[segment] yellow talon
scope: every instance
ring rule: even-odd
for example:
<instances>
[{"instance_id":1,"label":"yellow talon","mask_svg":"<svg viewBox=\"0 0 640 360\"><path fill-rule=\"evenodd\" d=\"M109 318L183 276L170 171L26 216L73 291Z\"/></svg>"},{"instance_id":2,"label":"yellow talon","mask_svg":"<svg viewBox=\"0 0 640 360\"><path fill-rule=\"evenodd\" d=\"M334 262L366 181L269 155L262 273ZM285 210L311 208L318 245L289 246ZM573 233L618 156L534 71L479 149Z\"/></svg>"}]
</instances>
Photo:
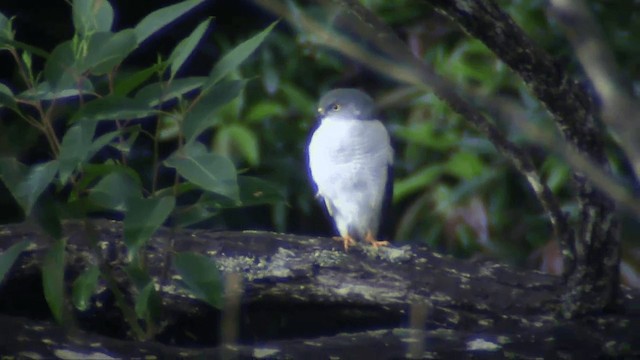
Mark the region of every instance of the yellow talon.
<instances>
[{"instance_id":1,"label":"yellow talon","mask_svg":"<svg viewBox=\"0 0 640 360\"><path fill-rule=\"evenodd\" d=\"M376 248L382 246L388 246L390 242L386 241L380 241L376 240L371 231L368 231L365 238L365 241L369 243Z\"/></svg>"},{"instance_id":2,"label":"yellow talon","mask_svg":"<svg viewBox=\"0 0 640 360\"><path fill-rule=\"evenodd\" d=\"M348 248L351 246L353 246L357 243L356 242L350 235L343 236L345 237L337 236L336 236L331 239L338 241L342 241L344 245L345 252L348 252Z\"/></svg>"}]
</instances>

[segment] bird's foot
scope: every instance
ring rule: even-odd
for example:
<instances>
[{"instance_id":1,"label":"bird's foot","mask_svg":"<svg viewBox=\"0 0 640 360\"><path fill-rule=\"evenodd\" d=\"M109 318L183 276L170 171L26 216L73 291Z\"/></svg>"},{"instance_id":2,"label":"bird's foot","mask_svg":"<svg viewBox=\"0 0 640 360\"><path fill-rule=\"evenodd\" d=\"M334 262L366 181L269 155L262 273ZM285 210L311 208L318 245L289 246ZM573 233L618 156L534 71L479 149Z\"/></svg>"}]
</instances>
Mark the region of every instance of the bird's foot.
<instances>
[{"instance_id":1,"label":"bird's foot","mask_svg":"<svg viewBox=\"0 0 640 360\"><path fill-rule=\"evenodd\" d=\"M388 246L390 242L386 241L382 241L376 240L371 231L368 231L365 237L365 241L369 243L373 246L377 248L381 246Z\"/></svg>"},{"instance_id":2,"label":"bird's foot","mask_svg":"<svg viewBox=\"0 0 640 360\"><path fill-rule=\"evenodd\" d=\"M350 235L347 235L343 237L341 236L336 236L331 239L338 241L342 241L344 245L345 252L348 252L348 248L351 246L353 246L357 243L356 242Z\"/></svg>"}]
</instances>

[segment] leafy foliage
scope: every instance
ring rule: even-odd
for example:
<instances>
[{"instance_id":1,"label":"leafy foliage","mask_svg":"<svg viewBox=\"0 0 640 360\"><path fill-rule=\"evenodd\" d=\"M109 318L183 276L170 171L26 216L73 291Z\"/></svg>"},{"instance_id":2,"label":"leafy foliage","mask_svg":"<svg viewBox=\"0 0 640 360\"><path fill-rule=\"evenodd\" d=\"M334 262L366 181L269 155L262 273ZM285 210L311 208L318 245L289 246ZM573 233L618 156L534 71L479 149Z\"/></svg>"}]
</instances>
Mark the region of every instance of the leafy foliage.
<instances>
[{"instance_id":1,"label":"leafy foliage","mask_svg":"<svg viewBox=\"0 0 640 360\"><path fill-rule=\"evenodd\" d=\"M27 216L35 216L55 240L43 263L43 286L46 299L56 320L61 321L65 318L66 288L64 284L65 241L61 237L59 217L86 217L99 211L124 216L124 237L131 260L131 275L139 290L132 312L124 301L119 303L124 314L134 313L139 319L128 318L131 327L142 339L152 336L160 302L155 286L142 266L146 242L160 226L167 223L182 226L203 221L217 214L219 209L282 202L272 185L265 181L239 180L234 162L226 156L213 151L201 141L202 134L215 126L250 149L244 153L252 166L258 164L257 143L251 132L238 125L230 124L226 127L216 120L217 111L240 96L249 81L241 79L226 80L264 41L276 24L274 23L228 52L212 68L208 77L179 77L180 71L207 34L211 19L202 22L174 48L169 57L131 74L120 73L121 65L143 42L167 25L201 4L202 0L185 1L152 12L131 29L113 30L114 10L108 1L74 0L71 7L75 33L73 38L57 45L50 54L15 41L11 20L0 14L0 49L13 57L18 71L25 81L23 90L0 83L0 106L39 132L49 147L49 158L42 163L23 164L17 156L0 157L0 178ZM98 282L104 280L117 295L111 274L97 264L88 264L87 270L74 280L71 301L81 311L87 309ZM222 292L220 274L211 271L216 265L198 257L195 265L208 266L208 282L217 282L218 287L202 289L200 280L190 282L194 277L192 266L181 261L189 255L180 255L175 260L188 283L197 294L206 293L206 300L217 306ZM27 243L21 243L1 255L0 262L3 277ZM136 163L140 152L151 153L151 175ZM45 66L35 67L32 56L42 56ZM173 181L168 183L162 173L173 173ZM245 196L246 192L261 193L266 196ZM138 319L147 325L140 329ZM62 136L57 129L63 127Z\"/></svg>"},{"instance_id":2,"label":"leafy foliage","mask_svg":"<svg viewBox=\"0 0 640 360\"><path fill-rule=\"evenodd\" d=\"M216 265L207 257L197 253L187 252L181 252L174 255L174 266L182 279L192 291L200 298L206 301L213 306L217 308L222 308L222 277Z\"/></svg>"},{"instance_id":3,"label":"leafy foliage","mask_svg":"<svg viewBox=\"0 0 640 360\"><path fill-rule=\"evenodd\" d=\"M65 247L66 241L63 239L57 239L53 244L44 258L42 266L42 277L44 294L50 309L55 319L59 322L64 321L65 303L64 271L65 267Z\"/></svg>"},{"instance_id":4,"label":"leafy foliage","mask_svg":"<svg viewBox=\"0 0 640 360\"><path fill-rule=\"evenodd\" d=\"M74 305L78 310L83 311L88 309L91 295L93 294L98 283L100 272L98 266L92 265L83 273L77 277L73 284L72 299Z\"/></svg>"},{"instance_id":5,"label":"leafy foliage","mask_svg":"<svg viewBox=\"0 0 640 360\"><path fill-rule=\"evenodd\" d=\"M26 250L29 245L29 241L22 241L13 245L0 255L0 282L2 281L9 270L16 260L19 255L25 250Z\"/></svg>"}]
</instances>

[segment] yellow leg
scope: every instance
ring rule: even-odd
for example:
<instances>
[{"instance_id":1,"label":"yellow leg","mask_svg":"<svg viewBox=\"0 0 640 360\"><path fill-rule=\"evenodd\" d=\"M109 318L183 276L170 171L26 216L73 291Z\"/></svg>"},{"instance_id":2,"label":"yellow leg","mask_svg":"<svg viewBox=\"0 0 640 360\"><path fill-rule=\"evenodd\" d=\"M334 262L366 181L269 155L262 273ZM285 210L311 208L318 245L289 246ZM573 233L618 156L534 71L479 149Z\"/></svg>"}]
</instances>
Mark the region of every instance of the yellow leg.
<instances>
[{"instance_id":1,"label":"yellow leg","mask_svg":"<svg viewBox=\"0 0 640 360\"><path fill-rule=\"evenodd\" d=\"M353 246L357 243L356 242L350 235L343 236L345 237L337 236L336 236L331 239L338 241L342 241L344 245L345 252L348 252L348 248L351 246Z\"/></svg>"},{"instance_id":2,"label":"yellow leg","mask_svg":"<svg viewBox=\"0 0 640 360\"><path fill-rule=\"evenodd\" d=\"M388 246L390 242L386 241L380 241L376 240L371 231L368 231L365 238L365 241L369 243L376 248L382 246Z\"/></svg>"}]
</instances>

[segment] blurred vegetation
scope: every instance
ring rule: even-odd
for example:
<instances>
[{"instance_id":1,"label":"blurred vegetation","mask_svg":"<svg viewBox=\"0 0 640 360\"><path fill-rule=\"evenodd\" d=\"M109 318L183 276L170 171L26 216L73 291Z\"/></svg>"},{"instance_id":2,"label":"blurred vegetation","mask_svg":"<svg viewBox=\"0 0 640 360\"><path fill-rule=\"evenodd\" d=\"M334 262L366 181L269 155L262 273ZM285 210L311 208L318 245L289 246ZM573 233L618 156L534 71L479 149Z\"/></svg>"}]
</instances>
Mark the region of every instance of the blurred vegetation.
<instances>
[{"instance_id":1,"label":"blurred vegetation","mask_svg":"<svg viewBox=\"0 0 640 360\"><path fill-rule=\"evenodd\" d=\"M441 251L464 257L492 257L516 264L558 273L560 258L550 224L527 183L493 147L467 123L432 94L393 84L384 73L375 73L335 52L326 50L313 34L301 32L295 24L289 24L291 31L276 32L261 49L263 56L254 58L243 70L262 77L262 88L245 93L246 97L268 98L281 109L294 109L273 118L297 126L279 134L281 141L291 141L298 154L302 154L305 136L312 127L312 106L304 104L330 88L342 86L359 87L374 95L396 143L394 209L396 242L423 242ZM488 98L517 108L530 124L545 132L558 132L546 110L529 92L521 80L479 41L466 36L457 26L420 2L408 1L395 2L366 0L365 4L403 36L416 55L434 66L438 73L454 81L464 93L472 93L476 99ZM559 60L577 80L586 80L561 29L546 13L546 2L539 0L499 1L499 3L531 38ZM630 86L637 89L640 67L632 39L639 37L637 4L632 1L615 2L615 6L604 6L602 2L592 1L590 7L601 23ZM541 145L534 136L512 119L494 119L510 139L529 151L551 189L575 221L577 205L574 200L570 169L563 159ZM637 286L635 270L639 263L636 236L638 222L631 214L621 213L623 220L622 238L624 246L623 277L630 284ZM281 205L285 211L315 215L317 208L309 193L300 192L299 185L304 179L290 178L286 187L291 208ZM292 11L305 11L318 18L330 18L327 27L340 27L340 17L331 6L288 3ZM623 178L628 178L628 168L611 140L608 152L615 172ZM281 230L301 229L309 234L310 228L298 227L288 216L289 224L273 223ZM247 112L251 112L252 101L246 101ZM482 102L477 107L491 112ZM303 103L298 99L300 92L306 97ZM264 168L279 170L264 162ZM275 78L280 87L274 92ZM291 88L298 89L294 99ZM297 164L305 164L302 157ZM299 128L301 122L306 131Z\"/></svg>"},{"instance_id":2,"label":"blurred vegetation","mask_svg":"<svg viewBox=\"0 0 640 360\"><path fill-rule=\"evenodd\" d=\"M197 25L180 23L180 38L171 37L174 48L148 49L139 38L128 39L124 28L82 29L82 22L74 16L75 34L67 43L48 44L43 51L28 45L9 16L0 17L1 57L10 57L12 71L0 80L0 152L3 157L2 178L7 189L0 193L0 203L24 212L4 213L4 222L53 213L66 217L106 216L124 220L125 224L149 221L145 216L155 216L151 228L135 230L136 246L159 224L226 229L254 228L313 235L329 235L333 232L313 196L305 165L305 146L314 124L316 98L330 88L349 86L362 88L375 98L396 144L394 206L395 242L423 242L438 250L464 257L485 256L552 271L559 258L549 222L526 182L488 142L432 94L394 84L384 74L374 73L334 52L325 50L312 34L299 33L294 25L281 22L270 32L258 33L275 19L247 1L226 2L225 13L202 13ZM397 30L415 53L464 90L479 97L497 98L521 108L528 121L542 129L554 129L548 114L518 78L481 43L465 35L455 25L419 1L362 0L364 4ZM590 1L630 85L638 93L640 13L635 1ZM545 0L498 1L535 42L565 63L577 79L582 74L561 31L545 12ZM530 151L554 193L561 199L564 209L573 213L571 174L564 161L539 145L514 122L500 121L499 126L517 143ZM634 278L640 255L636 238L637 221L624 217L623 239L627 279ZM115 49L92 43L92 31L110 31L121 36ZM327 7L289 1L290 8L313 13L329 11ZM239 54L238 43L254 38L256 51ZM610 152L617 173L626 172L612 148ZM74 77L52 65L57 62L77 70ZM19 189L26 173L30 175L29 189ZM88 270L89 283L95 282L95 269ZM86 60L95 51L95 63ZM135 55L143 47L147 56Z\"/></svg>"},{"instance_id":3,"label":"blurred vegetation","mask_svg":"<svg viewBox=\"0 0 640 360\"><path fill-rule=\"evenodd\" d=\"M425 241L436 248L461 256L486 255L522 265L539 266L551 272L559 259L548 221L526 183L494 149L490 144L432 94L426 94L384 83L385 74L374 74L379 84L367 85L371 74L364 73L363 77L349 83L358 85L364 82L376 95L397 142L395 197L397 221L396 241ZM363 2L403 35L415 54L433 65L439 73L456 82L463 93L469 93L480 99L484 97L518 107L529 123L546 132L556 131L548 113L528 91L521 81L480 42L465 35L455 25L416 2L407 1L391 6L388 2L371 0ZM583 80L582 74L569 45L554 20L546 16L545 1L512 1L500 3L528 35L559 60L577 80ZM571 175L565 161L540 145L534 135L519 127L515 119L494 119L513 140L531 153L553 191L560 199L565 210L575 215L576 204L572 199ZM634 46L622 46L620 39L640 35L633 20L638 6L629 0L607 7L592 1L592 9L601 22L631 86L636 87L639 69ZM623 213L623 242L630 251L625 251L625 266L638 263L636 245L637 220ZM612 145L608 150L615 172L625 179L628 170ZM630 284L635 275L622 270ZM350 63L342 73L350 74ZM477 103L478 108L485 109L485 104Z\"/></svg>"}]
</instances>

